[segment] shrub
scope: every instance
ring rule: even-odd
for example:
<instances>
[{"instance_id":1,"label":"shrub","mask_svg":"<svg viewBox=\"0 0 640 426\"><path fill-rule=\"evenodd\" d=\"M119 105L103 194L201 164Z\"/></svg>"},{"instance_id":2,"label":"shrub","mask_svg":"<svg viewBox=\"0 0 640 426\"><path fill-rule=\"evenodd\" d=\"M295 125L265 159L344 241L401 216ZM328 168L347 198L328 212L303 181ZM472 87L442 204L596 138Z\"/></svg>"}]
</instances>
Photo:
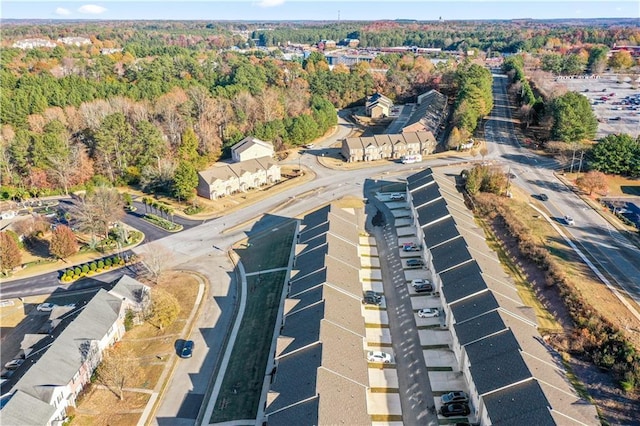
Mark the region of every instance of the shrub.
<instances>
[{"instance_id":1,"label":"shrub","mask_svg":"<svg viewBox=\"0 0 640 426\"><path fill-rule=\"evenodd\" d=\"M131 310L127 310L125 316L124 321L125 331L128 331L133 328L134 324L134 319L135 315L133 311Z\"/></svg>"},{"instance_id":2,"label":"shrub","mask_svg":"<svg viewBox=\"0 0 640 426\"><path fill-rule=\"evenodd\" d=\"M85 265L82 265L82 272L86 274L88 271L89 273L89 266L87 264L83 264Z\"/></svg>"},{"instance_id":3,"label":"shrub","mask_svg":"<svg viewBox=\"0 0 640 426\"><path fill-rule=\"evenodd\" d=\"M75 269L74 267L74 275L78 276L80 275L82 271L80 267L76 267Z\"/></svg>"},{"instance_id":4,"label":"shrub","mask_svg":"<svg viewBox=\"0 0 640 426\"><path fill-rule=\"evenodd\" d=\"M112 262L111 258L107 258L104 263L106 265L104 266L110 267L112 266Z\"/></svg>"},{"instance_id":5,"label":"shrub","mask_svg":"<svg viewBox=\"0 0 640 426\"><path fill-rule=\"evenodd\" d=\"M66 271L66 276L71 277L74 275L74 270L72 269L70 269Z\"/></svg>"},{"instance_id":6,"label":"shrub","mask_svg":"<svg viewBox=\"0 0 640 426\"><path fill-rule=\"evenodd\" d=\"M103 269L105 265L103 260L99 260L97 264L97 268L99 269Z\"/></svg>"},{"instance_id":7,"label":"shrub","mask_svg":"<svg viewBox=\"0 0 640 426\"><path fill-rule=\"evenodd\" d=\"M91 262L89 266L89 267L91 271L95 271L97 269L97 265L96 262Z\"/></svg>"},{"instance_id":8,"label":"shrub","mask_svg":"<svg viewBox=\"0 0 640 426\"><path fill-rule=\"evenodd\" d=\"M113 264L120 264L120 262L121 260L119 256L114 256L113 259Z\"/></svg>"}]
</instances>

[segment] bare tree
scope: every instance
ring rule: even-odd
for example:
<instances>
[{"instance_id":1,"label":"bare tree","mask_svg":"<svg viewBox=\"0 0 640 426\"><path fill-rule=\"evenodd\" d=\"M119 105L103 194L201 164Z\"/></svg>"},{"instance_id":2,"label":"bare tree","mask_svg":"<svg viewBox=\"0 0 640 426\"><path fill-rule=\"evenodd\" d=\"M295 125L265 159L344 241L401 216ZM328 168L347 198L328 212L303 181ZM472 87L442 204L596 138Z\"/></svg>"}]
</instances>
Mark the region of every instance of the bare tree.
<instances>
[{"instance_id":1,"label":"bare tree","mask_svg":"<svg viewBox=\"0 0 640 426\"><path fill-rule=\"evenodd\" d=\"M114 347L104 352L102 361L97 370L97 375L100 381L112 391L120 400L124 400L124 389L129 382L136 377L139 366L138 362L133 356L133 352L123 350L120 348Z\"/></svg>"},{"instance_id":2,"label":"bare tree","mask_svg":"<svg viewBox=\"0 0 640 426\"><path fill-rule=\"evenodd\" d=\"M159 242L154 242L144 246L140 252L143 263L149 271L153 278L153 280L157 282L161 275L166 271L168 267L167 265L172 255L170 251L163 245Z\"/></svg>"},{"instance_id":3,"label":"bare tree","mask_svg":"<svg viewBox=\"0 0 640 426\"><path fill-rule=\"evenodd\" d=\"M110 225L122 219L124 215L124 203L121 196L115 188L102 187L98 187L93 194L87 195L76 202L71 214L77 219L80 229L91 234L93 238L95 234L106 236L108 235Z\"/></svg>"}]
</instances>

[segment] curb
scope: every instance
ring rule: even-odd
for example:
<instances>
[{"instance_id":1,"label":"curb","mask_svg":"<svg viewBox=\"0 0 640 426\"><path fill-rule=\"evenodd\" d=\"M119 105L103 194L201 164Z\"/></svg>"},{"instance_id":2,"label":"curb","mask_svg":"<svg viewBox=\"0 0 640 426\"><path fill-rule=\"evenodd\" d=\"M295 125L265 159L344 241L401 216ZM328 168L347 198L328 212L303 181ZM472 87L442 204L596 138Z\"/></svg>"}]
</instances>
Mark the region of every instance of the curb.
<instances>
[{"instance_id":1,"label":"curb","mask_svg":"<svg viewBox=\"0 0 640 426\"><path fill-rule=\"evenodd\" d=\"M137 424L139 426L150 425L153 418L154 418L158 408L164 397L165 392L174 374L178 359L174 352L171 360L164 369L156 386L160 386L158 391L154 391ZM194 276L200 281L196 304L189 315L187 324L183 327L182 334L186 336L190 336L193 330L197 318L198 318L208 294L210 282L205 276L195 271L184 271L180 271Z\"/></svg>"}]
</instances>

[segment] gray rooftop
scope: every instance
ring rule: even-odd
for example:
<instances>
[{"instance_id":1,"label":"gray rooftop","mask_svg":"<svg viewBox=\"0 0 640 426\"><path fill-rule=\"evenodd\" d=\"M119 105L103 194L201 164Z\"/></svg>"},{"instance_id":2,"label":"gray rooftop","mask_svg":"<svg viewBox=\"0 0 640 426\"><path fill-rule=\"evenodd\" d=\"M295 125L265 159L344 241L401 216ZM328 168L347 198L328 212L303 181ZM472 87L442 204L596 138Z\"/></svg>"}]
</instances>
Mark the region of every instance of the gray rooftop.
<instances>
[{"instance_id":1,"label":"gray rooftop","mask_svg":"<svg viewBox=\"0 0 640 426\"><path fill-rule=\"evenodd\" d=\"M50 424L51 417L56 413L55 407L41 400L22 391L18 390L11 397L0 412L0 424L10 426L40 426Z\"/></svg>"},{"instance_id":2,"label":"gray rooftop","mask_svg":"<svg viewBox=\"0 0 640 426\"><path fill-rule=\"evenodd\" d=\"M469 344L464 347L469 359L470 369L476 389L480 395L512 385L531 378L532 374L526 365L520 353L518 343L510 330L506 330L500 333L489 336L479 341Z\"/></svg>"},{"instance_id":3,"label":"gray rooftop","mask_svg":"<svg viewBox=\"0 0 640 426\"><path fill-rule=\"evenodd\" d=\"M432 175L433 173L432 169L430 168L426 168L421 171L413 174L407 177L407 182L409 186L410 190L411 189L411 185L420 180Z\"/></svg>"},{"instance_id":4,"label":"gray rooftop","mask_svg":"<svg viewBox=\"0 0 640 426\"><path fill-rule=\"evenodd\" d=\"M449 212L446 201L444 199L440 198L418 208L417 208L416 212L418 217L418 222L421 227L427 226L446 217L450 215Z\"/></svg>"},{"instance_id":5,"label":"gray rooftop","mask_svg":"<svg viewBox=\"0 0 640 426\"><path fill-rule=\"evenodd\" d=\"M479 316L462 323L456 323L454 326L459 343L463 346L473 342L477 341L495 333L506 330L506 326L499 315L496 311L492 311L483 315Z\"/></svg>"},{"instance_id":6,"label":"gray rooftop","mask_svg":"<svg viewBox=\"0 0 640 426\"><path fill-rule=\"evenodd\" d=\"M441 273L450 269L471 261L473 259L467 248L466 242L463 238L459 237L443 243L434 248L430 246L430 250L433 257L433 265L436 272Z\"/></svg>"},{"instance_id":7,"label":"gray rooftop","mask_svg":"<svg viewBox=\"0 0 640 426\"><path fill-rule=\"evenodd\" d=\"M120 299L101 289L86 305L78 315L55 340L49 348L16 384L16 388L48 403L53 386L66 386L78 371L86 356L85 352L89 349L89 344L93 341L98 341L102 339L117 320L122 302Z\"/></svg>"},{"instance_id":8,"label":"gray rooftop","mask_svg":"<svg viewBox=\"0 0 640 426\"><path fill-rule=\"evenodd\" d=\"M470 296L482 293L488 289L477 264L474 260L448 270L440 274L442 285L442 291L448 303L454 303L462 300Z\"/></svg>"},{"instance_id":9,"label":"gray rooftop","mask_svg":"<svg viewBox=\"0 0 640 426\"><path fill-rule=\"evenodd\" d=\"M491 291L485 291L463 299L450 305L451 312L456 323L461 323L499 308L498 302Z\"/></svg>"},{"instance_id":10,"label":"gray rooftop","mask_svg":"<svg viewBox=\"0 0 640 426\"><path fill-rule=\"evenodd\" d=\"M525 382L514 385L502 390L483 396L484 402L493 425L524 425L551 426L556 424L550 412L550 404L540 386L536 380L532 379Z\"/></svg>"},{"instance_id":11,"label":"gray rooftop","mask_svg":"<svg viewBox=\"0 0 640 426\"><path fill-rule=\"evenodd\" d=\"M453 239L460 235L453 217L449 217L442 220L422 228L424 236L424 241L427 248L431 248Z\"/></svg>"}]
</instances>

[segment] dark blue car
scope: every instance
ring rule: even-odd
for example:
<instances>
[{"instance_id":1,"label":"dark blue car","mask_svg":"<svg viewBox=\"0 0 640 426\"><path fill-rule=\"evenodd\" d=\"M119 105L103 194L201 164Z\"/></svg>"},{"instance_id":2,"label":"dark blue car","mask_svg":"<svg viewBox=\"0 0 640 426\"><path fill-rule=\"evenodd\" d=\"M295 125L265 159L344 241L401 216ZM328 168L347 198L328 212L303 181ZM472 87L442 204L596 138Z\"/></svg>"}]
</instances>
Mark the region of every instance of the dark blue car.
<instances>
[{"instance_id":1,"label":"dark blue car","mask_svg":"<svg viewBox=\"0 0 640 426\"><path fill-rule=\"evenodd\" d=\"M181 357L184 358L190 358L192 355L193 350L194 346L194 342L190 340L186 340L184 344L181 351Z\"/></svg>"}]
</instances>

